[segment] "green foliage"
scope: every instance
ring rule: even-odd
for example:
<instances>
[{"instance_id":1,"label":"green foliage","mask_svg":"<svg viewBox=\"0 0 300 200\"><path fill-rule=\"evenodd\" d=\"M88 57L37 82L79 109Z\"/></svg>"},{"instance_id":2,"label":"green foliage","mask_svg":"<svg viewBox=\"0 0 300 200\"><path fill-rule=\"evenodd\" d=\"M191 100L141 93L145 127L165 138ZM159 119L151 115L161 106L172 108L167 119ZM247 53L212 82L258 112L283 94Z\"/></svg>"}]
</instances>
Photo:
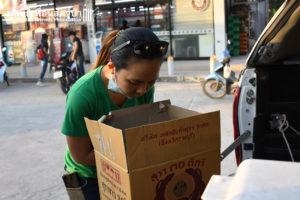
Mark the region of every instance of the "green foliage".
<instances>
[{"instance_id":1,"label":"green foliage","mask_svg":"<svg viewBox=\"0 0 300 200\"><path fill-rule=\"evenodd\" d=\"M284 2L286 0L269 0L269 19L271 19L274 15L276 12Z\"/></svg>"}]
</instances>

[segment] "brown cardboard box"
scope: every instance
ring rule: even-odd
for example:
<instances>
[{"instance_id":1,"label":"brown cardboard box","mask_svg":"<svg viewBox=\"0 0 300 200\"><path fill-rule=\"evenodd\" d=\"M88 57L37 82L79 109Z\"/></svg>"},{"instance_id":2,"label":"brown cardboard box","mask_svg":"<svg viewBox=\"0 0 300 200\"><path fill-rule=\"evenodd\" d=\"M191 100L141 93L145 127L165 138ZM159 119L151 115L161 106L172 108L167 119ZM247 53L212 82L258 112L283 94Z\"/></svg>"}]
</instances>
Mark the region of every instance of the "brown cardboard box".
<instances>
[{"instance_id":1,"label":"brown cardboard box","mask_svg":"<svg viewBox=\"0 0 300 200\"><path fill-rule=\"evenodd\" d=\"M164 101L115 111L97 121L90 120L85 118L89 134L95 150L98 180L102 200L131 200L180 200L199 200L203 191L211 176L220 173L220 111L202 114L192 111L171 105L169 101Z\"/></svg>"}]
</instances>

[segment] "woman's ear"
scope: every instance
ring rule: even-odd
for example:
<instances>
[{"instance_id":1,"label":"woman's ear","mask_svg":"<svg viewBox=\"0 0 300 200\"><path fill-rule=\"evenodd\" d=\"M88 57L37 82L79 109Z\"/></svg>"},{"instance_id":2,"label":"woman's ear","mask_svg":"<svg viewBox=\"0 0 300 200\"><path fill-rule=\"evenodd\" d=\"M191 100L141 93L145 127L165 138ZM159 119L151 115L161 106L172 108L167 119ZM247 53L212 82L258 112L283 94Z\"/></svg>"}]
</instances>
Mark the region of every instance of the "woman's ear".
<instances>
[{"instance_id":1,"label":"woman's ear","mask_svg":"<svg viewBox=\"0 0 300 200\"><path fill-rule=\"evenodd\" d=\"M114 65L110 60L107 64L108 67L112 75L113 74L115 73L115 66Z\"/></svg>"}]
</instances>

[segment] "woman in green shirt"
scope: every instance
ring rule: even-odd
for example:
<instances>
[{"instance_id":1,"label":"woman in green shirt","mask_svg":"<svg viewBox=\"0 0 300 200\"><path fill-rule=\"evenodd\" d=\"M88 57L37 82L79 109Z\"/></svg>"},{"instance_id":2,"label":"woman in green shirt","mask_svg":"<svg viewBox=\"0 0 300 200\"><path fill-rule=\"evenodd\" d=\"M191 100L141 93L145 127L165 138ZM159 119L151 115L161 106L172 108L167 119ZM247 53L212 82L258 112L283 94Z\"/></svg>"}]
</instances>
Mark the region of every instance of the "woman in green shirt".
<instances>
[{"instance_id":1,"label":"woman in green shirt","mask_svg":"<svg viewBox=\"0 0 300 200\"><path fill-rule=\"evenodd\" d=\"M153 32L148 29L141 27L137 27L127 29L123 31L111 31L103 41L101 50L91 71L76 82L68 94L66 104L66 112L61 132L67 137L67 147L65 157L65 168L69 173L77 175L85 199L100 199L99 194L93 147L84 121L84 117L95 120L97 120L103 115L107 115L110 111L149 103L153 103L154 85L159 75L160 67L168 48L168 43L160 40Z\"/></svg>"}]
</instances>

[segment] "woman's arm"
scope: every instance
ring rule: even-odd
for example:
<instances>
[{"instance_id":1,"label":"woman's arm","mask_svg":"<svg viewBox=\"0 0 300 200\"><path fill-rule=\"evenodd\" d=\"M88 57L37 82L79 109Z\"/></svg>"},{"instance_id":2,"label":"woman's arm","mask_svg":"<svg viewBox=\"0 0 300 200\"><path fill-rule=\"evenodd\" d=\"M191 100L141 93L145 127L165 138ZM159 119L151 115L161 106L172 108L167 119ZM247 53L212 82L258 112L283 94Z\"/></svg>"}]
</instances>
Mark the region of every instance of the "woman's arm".
<instances>
[{"instance_id":1,"label":"woman's arm","mask_svg":"<svg viewBox=\"0 0 300 200\"><path fill-rule=\"evenodd\" d=\"M48 55L48 52L46 48L44 46L43 50L46 55Z\"/></svg>"},{"instance_id":2,"label":"woman's arm","mask_svg":"<svg viewBox=\"0 0 300 200\"><path fill-rule=\"evenodd\" d=\"M95 166L95 159L93 147L91 141L89 137L78 137L66 136L68 145L71 155L73 158L77 163L89 166Z\"/></svg>"},{"instance_id":3,"label":"woman's arm","mask_svg":"<svg viewBox=\"0 0 300 200\"><path fill-rule=\"evenodd\" d=\"M72 52L70 57L70 61L74 61L76 53L77 53L78 45L76 40L73 44L74 45L73 48L73 52Z\"/></svg>"}]
</instances>

